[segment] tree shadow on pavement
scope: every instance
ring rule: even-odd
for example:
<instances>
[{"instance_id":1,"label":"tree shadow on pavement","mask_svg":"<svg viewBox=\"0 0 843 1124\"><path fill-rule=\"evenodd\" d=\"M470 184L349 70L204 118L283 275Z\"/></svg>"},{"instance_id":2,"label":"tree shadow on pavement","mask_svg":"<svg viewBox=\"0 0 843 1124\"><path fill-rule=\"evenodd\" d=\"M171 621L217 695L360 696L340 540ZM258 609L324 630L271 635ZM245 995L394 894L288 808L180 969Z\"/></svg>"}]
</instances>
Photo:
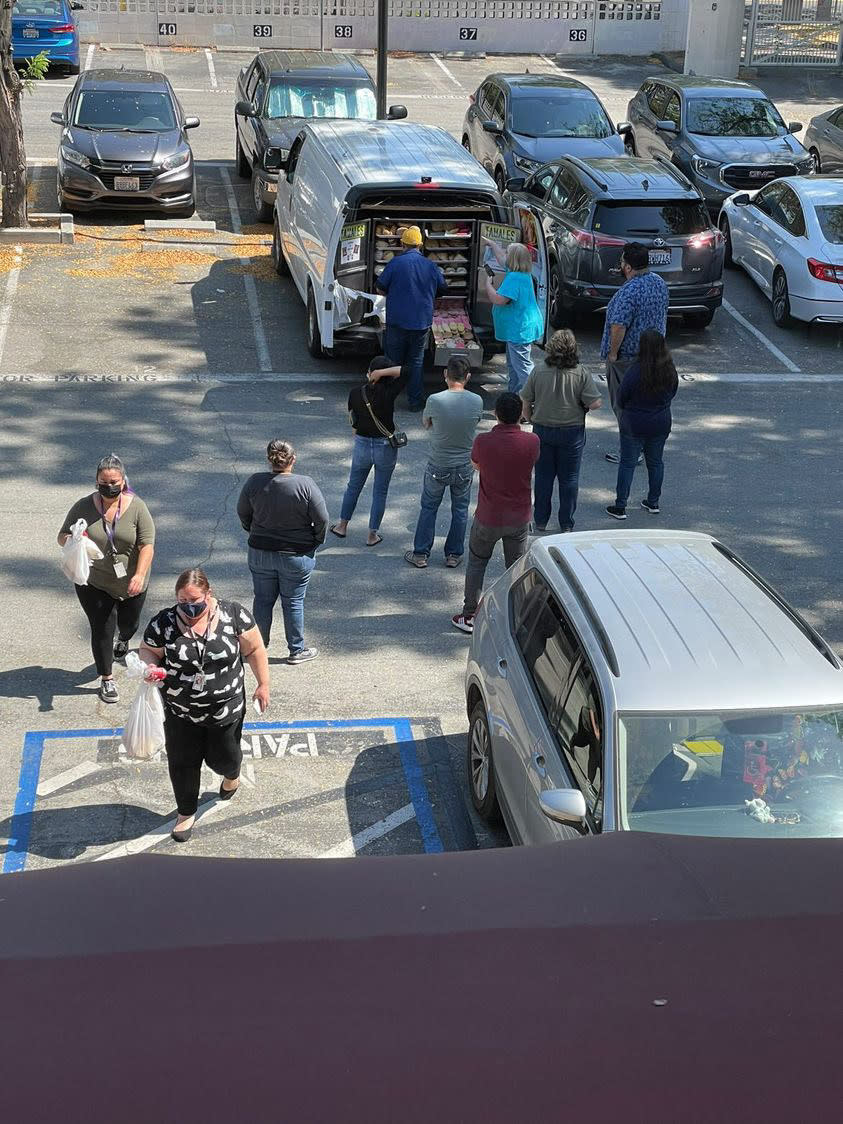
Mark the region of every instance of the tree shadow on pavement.
<instances>
[{"instance_id":1,"label":"tree shadow on pavement","mask_svg":"<svg viewBox=\"0 0 843 1124\"><path fill-rule=\"evenodd\" d=\"M61 668L32 665L0 672L0 697L16 699L37 699L39 712L49 712L53 710L55 696L96 696L97 684L90 685L97 673L92 663L85 668L75 671Z\"/></svg>"},{"instance_id":2,"label":"tree shadow on pavement","mask_svg":"<svg viewBox=\"0 0 843 1124\"><path fill-rule=\"evenodd\" d=\"M132 804L109 803L50 809L40 809L0 822L0 837L9 839L10 843L0 847L0 853L14 852L17 848L10 842L28 836L27 853L54 860L74 860L84 855L89 848L121 843L141 837L172 818L173 812L162 815Z\"/></svg>"}]
</instances>

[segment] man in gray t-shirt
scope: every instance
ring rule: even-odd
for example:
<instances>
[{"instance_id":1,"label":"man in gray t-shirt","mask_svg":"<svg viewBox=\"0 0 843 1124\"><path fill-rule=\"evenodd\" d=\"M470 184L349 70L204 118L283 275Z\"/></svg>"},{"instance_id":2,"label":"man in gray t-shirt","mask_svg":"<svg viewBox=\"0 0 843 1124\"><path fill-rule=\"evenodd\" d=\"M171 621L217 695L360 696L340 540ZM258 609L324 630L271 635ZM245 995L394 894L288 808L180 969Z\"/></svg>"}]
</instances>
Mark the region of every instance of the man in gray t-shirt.
<instances>
[{"instance_id":1,"label":"man in gray t-shirt","mask_svg":"<svg viewBox=\"0 0 843 1124\"><path fill-rule=\"evenodd\" d=\"M418 568L425 568L434 543L437 513L446 489L451 490L451 523L445 543L446 566L458 567L464 552L473 470L471 462L471 451L476 429L483 412L483 398L465 389L470 377L470 365L464 356L454 356L449 361L444 374L447 389L428 398L423 413L423 425L430 430L430 451L423 484L420 512L415 533L413 549L405 553L405 561Z\"/></svg>"}]
</instances>

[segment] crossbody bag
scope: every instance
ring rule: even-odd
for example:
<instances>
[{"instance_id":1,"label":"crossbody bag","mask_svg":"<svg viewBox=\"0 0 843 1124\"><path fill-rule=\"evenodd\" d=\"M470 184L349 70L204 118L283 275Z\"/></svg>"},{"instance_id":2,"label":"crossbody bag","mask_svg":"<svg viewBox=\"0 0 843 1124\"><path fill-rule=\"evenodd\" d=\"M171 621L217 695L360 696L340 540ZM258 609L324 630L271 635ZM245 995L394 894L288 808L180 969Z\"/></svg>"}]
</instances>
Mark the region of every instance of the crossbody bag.
<instances>
[{"instance_id":1,"label":"crossbody bag","mask_svg":"<svg viewBox=\"0 0 843 1124\"><path fill-rule=\"evenodd\" d=\"M406 432L395 430L391 433L382 424L376 416L368 399L366 392L366 387L361 387L361 394L363 401L369 412L373 422L376 428L381 435L386 438L392 448L397 449L404 447L408 444L408 438Z\"/></svg>"}]
</instances>

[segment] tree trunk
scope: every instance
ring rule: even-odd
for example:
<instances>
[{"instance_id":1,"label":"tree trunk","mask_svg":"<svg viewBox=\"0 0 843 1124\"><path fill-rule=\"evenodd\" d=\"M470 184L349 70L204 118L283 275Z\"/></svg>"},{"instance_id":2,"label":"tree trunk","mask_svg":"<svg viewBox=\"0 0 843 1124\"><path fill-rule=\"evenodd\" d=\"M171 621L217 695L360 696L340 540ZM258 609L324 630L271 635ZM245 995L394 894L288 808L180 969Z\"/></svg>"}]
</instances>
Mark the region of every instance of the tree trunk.
<instances>
[{"instance_id":1,"label":"tree trunk","mask_svg":"<svg viewBox=\"0 0 843 1124\"><path fill-rule=\"evenodd\" d=\"M13 64L11 52L12 0L0 0L0 167L3 173L3 196L2 219L0 223L3 227L27 225L27 170L21 113L21 101L22 83Z\"/></svg>"}]
</instances>

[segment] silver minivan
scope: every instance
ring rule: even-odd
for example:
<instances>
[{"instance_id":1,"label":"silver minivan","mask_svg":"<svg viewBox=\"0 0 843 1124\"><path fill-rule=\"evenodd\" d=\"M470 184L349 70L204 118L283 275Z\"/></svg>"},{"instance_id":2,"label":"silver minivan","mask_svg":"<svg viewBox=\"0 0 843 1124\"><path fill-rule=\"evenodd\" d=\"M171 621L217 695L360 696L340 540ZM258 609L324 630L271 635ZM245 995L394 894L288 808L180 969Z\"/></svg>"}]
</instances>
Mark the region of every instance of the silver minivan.
<instances>
[{"instance_id":1,"label":"silver minivan","mask_svg":"<svg viewBox=\"0 0 843 1124\"><path fill-rule=\"evenodd\" d=\"M617 530L544 537L533 542L527 554L486 591L476 616L465 678L469 724L467 767L473 805L486 819L502 816L514 843L539 844L601 831L626 830L727 837L843 837L843 669L837 655L806 620L730 549L709 536L693 532Z\"/></svg>"}]
</instances>

